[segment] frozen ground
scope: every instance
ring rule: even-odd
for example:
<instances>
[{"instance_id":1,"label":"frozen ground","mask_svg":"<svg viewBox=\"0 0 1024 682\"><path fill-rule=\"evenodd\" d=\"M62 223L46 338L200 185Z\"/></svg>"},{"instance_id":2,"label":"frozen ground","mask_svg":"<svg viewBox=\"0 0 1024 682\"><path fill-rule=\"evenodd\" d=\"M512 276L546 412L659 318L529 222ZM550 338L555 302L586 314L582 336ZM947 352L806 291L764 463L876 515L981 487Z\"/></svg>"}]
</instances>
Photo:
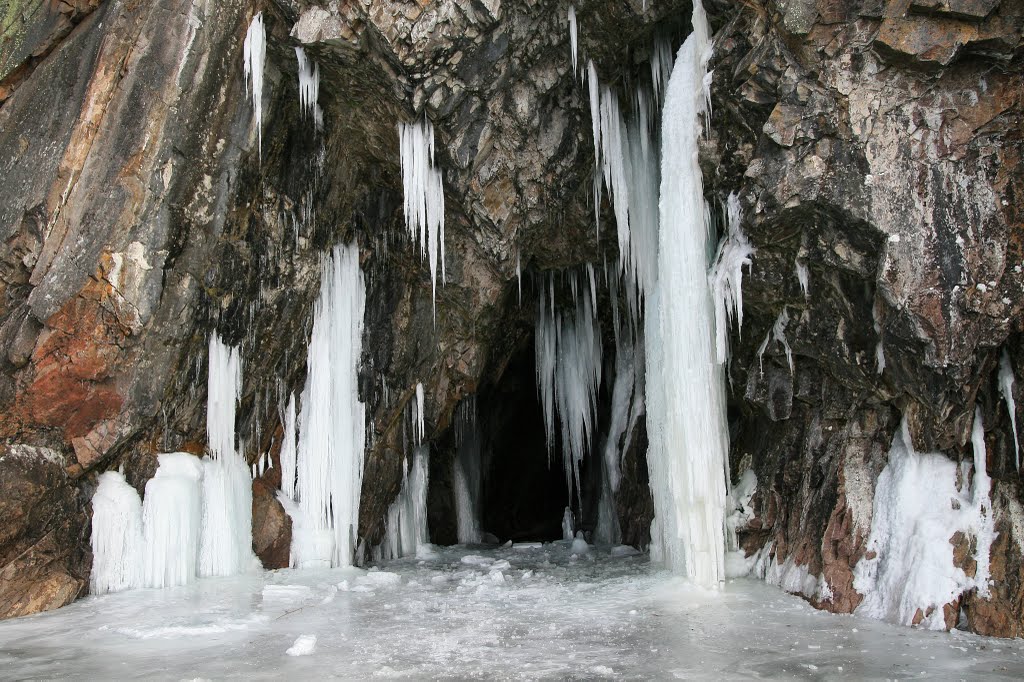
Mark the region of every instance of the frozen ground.
<instances>
[{"instance_id":1,"label":"frozen ground","mask_svg":"<svg viewBox=\"0 0 1024 682\"><path fill-rule=\"evenodd\" d=\"M1021 678L1024 674L1024 642L987 639L961 633L934 633L815 611L803 601L756 581L731 581L722 593L701 592L650 566L644 556L616 556L598 548L575 558L565 543L528 548L445 548L428 560L399 560L380 570L277 571L242 577L205 579L189 587L128 592L88 598L59 611L0 623L0 678L159 679L288 678L292 679L393 677L586 678L613 676L660 678L866 678Z\"/></svg>"}]
</instances>

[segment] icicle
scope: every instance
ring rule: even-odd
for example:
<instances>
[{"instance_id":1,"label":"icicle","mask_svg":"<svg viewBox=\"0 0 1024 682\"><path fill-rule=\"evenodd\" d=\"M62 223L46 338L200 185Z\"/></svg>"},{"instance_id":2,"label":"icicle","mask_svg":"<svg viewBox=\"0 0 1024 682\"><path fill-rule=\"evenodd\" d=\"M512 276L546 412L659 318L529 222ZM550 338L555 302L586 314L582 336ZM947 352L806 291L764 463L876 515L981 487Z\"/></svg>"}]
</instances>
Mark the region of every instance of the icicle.
<instances>
[{"instance_id":1,"label":"icicle","mask_svg":"<svg viewBox=\"0 0 1024 682\"><path fill-rule=\"evenodd\" d=\"M756 355L759 361L759 367L763 373L763 354L773 339L779 342L783 347L786 354L790 372L794 372L794 365L791 348L785 336L785 329L789 322L788 309L784 306L772 327L759 347Z\"/></svg>"},{"instance_id":2,"label":"icicle","mask_svg":"<svg viewBox=\"0 0 1024 682\"><path fill-rule=\"evenodd\" d=\"M405 556L414 556L429 544L429 534L427 525L426 504L429 481L429 445L420 445L414 452L411 470L405 473L401 490L388 511L385 537L375 554L378 560L386 561Z\"/></svg>"},{"instance_id":3,"label":"icicle","mask_svg":"<svg viewBox=\"0 0 1024 682\"><path fill-rule=\"evenodd\" d=\"M266 36L262 12L258 12L254 17L247 31L243 46L244 68L247 87L251 95L258 132L260 158L262 155L262 98L266 52Z\"/></svg>"},{"instance_id":4,"label":"icicle","mask_svg":"<svg viewBox=\"0 0 1024 682\"><path fill-rule=\"evenodd\" d=\"M319 65L307 57L303 47L294 47L298 63L299 90L300 110L302 114L312 117L317 130L322 129L322 112L318 104L318 99L320 76Z\"/></svg>"},{"instance_id":5,"label":"icicle","mask_svg":"<svg viewBox=\"0 0 1024 682\"><path fill-rule=\"evenodd\" d=\"M415 434L416 446L422 445L425 436L425 404L424 389L422 383L417 383L415 390L416 425Z\"/></svg>"},{"instance_id":6,"label":"icicle","mask_svg":"<svg viewBox=\"0 0 1024 682\"><path fill-rule=\"evenodd\" d=\"M324 259L320 295L315 305L313 326L307 358L307 380L302 396L297 450L295 504L286 507L293 519L292 558L296 567L350 566L354 557L365 438L365 407L358 399L358 380L365 301L365 283L359 264L359 248L353 244L335 246L331 255Z\"/></svg>"},{"instance_id":7,"label":"icicle","mask_svg":"<svg viewBox=\"0 0 1024 682\"><path fill-rule=\"evenodd\" d=\"M885 358L882 337L882 333L881 320L879 316L879 307L876 303L872 310L873 318L873 328L878 338L876 345L876 370L877 374L881 375L885 368Z\"/></svg>"},{"instance_id":8,"label":"icicle","mask_svg":"<svg viewBox=\"0 0 1024 682\"><path fill-rule=\"evenodd\" d=\"M1020 466L1020 447L1016 419L1015 401L1013 392L1015 380L1008 352L1005 348L1001 355L998 377L998 381L1002 396L1006 404L1009 415L1015 446L1015 467L1019 472Z\"/></svg>"},{"instance_id":9,"label":"icicle","mask_svg":"<svg viewBox=\"0 0 1024 682\"><path fill-rule=\"evenodd\" d=\"M108 471L99 476L97 489L92 498L93 509L91 543L93 554L93 561L90 579L90 593L96 595L140 587L142 580L143 534L142 503L138 492L126 482L122 472Z\"/></svg>"},{"instance_id":10,"label":"icicle","mask_svg":"<svg viewBox=\"0 0 1024 682\"><path fill-rule=\"evenodd\" d=\"M655 39L650 60L651 75L655 98L660 102L664 94L664 88L669 81L673 67L673 58L670 41L662 37Z\"/></svg>"},{"instance_id":11,"label":"icicle","mask_svg":"<svg viewBox=\"0 0 1024 682\"><path fill-rule=\"evenodd\" d=\"M717 362L724 363L728 358L728 331L731 322L735 319L738 332L742 329L743 306L742 297L742 270L744 265L750 268L752 264L751 256L756 252L741 229L741 209L737 194L731 193L727 201L728 223L728 233L721 239L709 276L709 281L715 306L716 348Z\"/></svg>"},{"instance_id":12,"label":"icicle","mask_svg":"<svg viewBox=\"0 0 1024 682\"><path fill-rule=\"evenodd\" d=\"M568 505L564 510L562 524L563 536L563 540L570 542L574 540L574 536L573 513Z\"/></svg>"},{"instance_id":13,"label":"icicle","mask_svg":"<svg viewBox=\"0 0 1024 682\"><path fill-rule=\"evenodd\" d=\"M425 119L412 124L400 123L398 127L400 142L400 154L404 195L404 210L406 226L413 240L419 240L421 253L428 253L432 280L432 292L434 299L434 311L436 317L436 288L438 264L440 259L442 284L445 280L444 211L444 196L441 172L435 165L434 148L434 131L431 122Z\"/></svg>"},{"instance_id":14,"label":"icicle","mask_svg":"<svg viewBox=\"0 0 1024 682\"><path fill-rule=\"evenodd\" d=\"M235 453L235 414L236 404L241 388L241 360L237 349L227 346L216 333L210 336L209 345L208 395L207 402L207 437L212 458L217 459Z\"/></svg>"},{"instance_id":15,"label":"icicle","mask_svg":"<svg viewBox=\"0 0 1024 682\"><path fill-rule=\"evenodd\" d=\"M568 19L570 35L571 57L574 75L577 73L578 34L576 12L574 5L570 5L568 9Z\"/></svg>"},{"instance_id":16,"label":"icicle","mask_svg":"<svg viewBox=\"0 0 1024 682\"><path fill-rule=\"evenodd\" d=\"M281 491L291 499L295 500L296 456L296 415L295 396L292 392L289 396L289 401L284 415L283 438L279 456L282 474Z\"/></svg>"},{"instance_id":17,"label":"icicle","mask_svg":"<svg viewBox=\"0 0 1024 682\"><path fill-rule=\"evenodd\" d=\"M652 560L660 561L702 586L717 586L724 577L725 523L729 442L726 415L724 367L715 358L713 301L707 275L708 239L708 213L703 198L703 185L698 159L699 137L708 112L707 62L710 56L709 26L700 1L693 5L693 31L680 50L667 89L662 131L661 201L657 283L646 301L645 322L648 432L650 437L648 464L656 517L652 527Z\"/></svg>"},{"instance_id":18,"label":"icicle","mask_svg":"<svg viewBox=\"0 0 1024 682\"><path fill-rule=\"evenodd\" d=\"M806 262L801 260L798 258L795 262L795 270L800 288L805 300L809 298L809 270Z\"/></svg>"},{"instance_id":19,"label":"icicle","mask_svg":"<svg viewBox=\"0 0 1024 682\"><path fill-rule=\"evenodd\" d=\"M596 421L596 405L601 376L602 350L599 326L595 315L591 296L577 296L574 288L575 307L572 311L563 312L544 305L544 297L541 293L536 329L536 363L538 387L544 416L549 456L554 449L554 428L556 411L561 427L561 435L563 462L570 498L573 490L580 491L579 464L589 450ZM574 274L569 280L571 287L575 285L576 279Z\"/></svg>"}]
</instances>

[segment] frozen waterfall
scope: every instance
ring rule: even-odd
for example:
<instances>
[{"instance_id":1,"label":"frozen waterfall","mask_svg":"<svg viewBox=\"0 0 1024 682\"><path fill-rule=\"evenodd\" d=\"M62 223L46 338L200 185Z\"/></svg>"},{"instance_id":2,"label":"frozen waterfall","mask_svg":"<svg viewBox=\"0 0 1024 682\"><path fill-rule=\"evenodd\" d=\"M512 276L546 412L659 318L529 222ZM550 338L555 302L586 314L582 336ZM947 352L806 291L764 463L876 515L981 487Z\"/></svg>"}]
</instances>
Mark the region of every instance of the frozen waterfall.
<instances>
[{"instance_id":1,"label":"frozen waterfall","mask_svg":"<svg viewBox=\"0 0 1024 682\"><path fill-rule=\"evenodd\" d=\"M725 376L716 354L714 306L708 279L709 224L698 157L698 144L708 110L710 80L706 65L711 53L708 22L699 1L693 7L693 31L681 47L667 88L662 130L662 165L657 281L646 302L645 322L648 429L650 436L648 463L656 516L652 528L652 557L702 586L716 586L724 578L725 514L727 487L728 436L725 406Z\"/></svg>"},{"instance_id":2,"label":"frozen waterfall","mask_svg":"<svg viewBox=\"0 0 1024 682\"><path fill-rule=\"evenodd\" d=\"M282 461L282 474L295 476L294 499L282 494L283 502L293 519L292 564L297 567L352 565L357 530L365 435L365 408L358 398L358 369L362 347L363 316L365 305L365 282L359 266L359 248L353 244L336 246L323 263L321 291L315 307L313 328L307 358L307 380L301 399L294 469L290 461ZM282 487L289 491L290 481Z\"/></svg>"}]
</instances>

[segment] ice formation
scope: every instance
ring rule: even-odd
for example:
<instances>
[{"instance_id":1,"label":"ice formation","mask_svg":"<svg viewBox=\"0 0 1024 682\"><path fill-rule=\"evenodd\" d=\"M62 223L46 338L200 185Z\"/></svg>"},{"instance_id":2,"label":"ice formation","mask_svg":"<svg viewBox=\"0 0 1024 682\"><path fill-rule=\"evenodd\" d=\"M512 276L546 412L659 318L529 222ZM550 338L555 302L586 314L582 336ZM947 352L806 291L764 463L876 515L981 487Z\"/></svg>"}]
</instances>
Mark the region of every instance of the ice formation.
<instances>
[{"instance_id":1,"label":"ice formation","mask_svg":"<svg viewBox=\"0 0 1024 682\"><path fill-rule=\"evenodd\" d=\"M1008 410L1015 448L1015 467L1019 472L1020 466L1020 446L1016 420L1016 412L1014 394L1013 394L1015 379L1008 352L1004 349L1001 355L998 377L999 386Z\"/></svg>"},{"instance_id":2,"label":"ice formation","mask_svg":"<svg viewBox=\"0 0 1024 682\"><path fill-rule=\"evenodd\" d=\"M972 434L974 457L972 478L970 463L959 464L938 453L917 453L913 448L906 419L901 425L893 440L886 465L878 479L866 555L854 568L854 588L865 597L855 613L907 625L913 624L919 610L923 618L922 625L930 629L946 629L944 607L969 589L977 589L982 596L988 595L990 548L995 535L990 498L991 481L986 471L986 454L980 408L976 411ZM950 540L957 531L974 540L977 569L973 578L966 575L963 568L954 565L954 548ZM957 488L957 479L962 481L962 491Z\"/></svg>"},{"instance_id":3,"label":"ice formation","mask_svg":"<svg viewBox=\"0 0 1024 682\"><path fill-rule=\"evenodd\" d=\"M570 507L566 506L564 510L562 524L563 540L568 541L574 541L574 521L572 512Z\"/></svg>"},{"instance_id":4,"label":"ice formation","mask_svg":"<svg viewBox=\"0 0 1024 682\"><path fill-rule=\"evenodd\" d=\"M459 543L481 543L480 514L482 471L481 437L478 429L475 396L462 401L457 409L455 419L455 437L456 453L453 464L453 476L457 521L457 537Z\"/></svg>"},{"instance_id":5,"label":"ice formation","mask_svg":"<svg viewBox=\"0 0 1024 682\"><path fill-rule=\"evenodd\" d=\"M384 561L405 556L414 556L429 543L429 535L427 526L426 505L429 480L429 445L419 445L414 451L411 468L404 471L402 486L398 496L388 510L385 537L375 553L375 560Z\"/></svg>"},{"instance_id":6,"label":"ice formation","mask_svg":"<svg viewBox=\"0 0 1024 682\"><path fill-rule=\"evenodd\" d=\"M801 291L806 300L809 296L809 277L810 277L808 265L805 261L798 258L795 262L795 271Z\"/></svg>"},{"instance_id":7,"label":"ice formation","mask_svg":"<svg viewBox=\"0 0 1024 682\"><path fill-rule=\"evenodd\" d=\"M576 13L574 5L570 5L568 9L568 20L570 36L571 57L574 75L577 73L578 45L578 33Z\"/></svg>"},{"instance_id":8,"label":"ice formation","mask_svg":"<svg viewBox=\"0 0 1024 682\"><path fill-rule=\"evenodd\" d=\"M297 46L295 50L298 66L300 110L304 116L311 116L318 131L323 128L323 114L318 102L320 78L319 65L307 56L303 47Z\"/></svg>"},{"instance_id":9,"label":"ice formation","mask_svg":"<svg viewBox=\"0 0 1024 682\"><path fill-rule=\"evenodd\" d=\"M108 471L99 476L97 489L92 498L93 511L91 544L93 553L93 563L90 578L90 593L95 595L135 588L140 585L142 577L141 561L143 538L142 503L138 492L126 482L122 474L115 471Z\"/></svg>"},{"instance_id":10,"label":"ice formation","mask_svg":"<svg viewBox=\"0 0 1024 682\"><path fill-rule=\"evenodd\" d=\"M778 341L782 346L785 352L790 372L794 372L794 366L792 350L785 335L785 331L789 321L788 309L784 306L773 325L772 329L767 333L762 343L759 347L756 354L761 371L763 372L763 354L767 349L772 340Z\"/></svg>"},{"instance_id":11,"label":"ice formation","mask_svg":"<svg viewBox=\"0 0 1024 682\"><path fill-rule=\"evenodd\" d=\"M196 457L187 453L167 453L158 456L158 467L154 476L146 485L143 507L143 533L144 531L141 587L168 587L192 583L197 575L202 519L202 480L204 469L202 462Z\"/></svg>"},{"instance_id":12,"label":"ice formation","mask_svg":"<svg viewBox=\"0 0 1024 682\"><path fill-rule=\"evenodd\" d=\"M882 339L882 332L881 321L878 312L878 304L872 309L873 317L873 328L878 338L876 345L876 373L881 375L885 368L885 360L884 349Z\"/></svg>"},{"instance_id":13,"label":"ice formation","mask_svg":"<svg viewBox=\"0 0 1024 682\"><path fill-rule=\"evenodd\" d=\"M245 78L254 109L258 135L260 156L262 156L262 96L264 80L264 70L266 55L266 36L262 12L258 12L254 17L247 31L243 47L243 51Z\"/></svg>"},{"instance_id":14,"label":"ice formation","mask_svg":"<svg viewBox=\"0 0 1024 682\"><path fill-rule=\"evenodd\" d=\"M422 444L425 436L425 403L424 388L422 383L417 383L415 390L415 404L416 414L415 437L416 446Z\"/></svg>"},{"instance_id":15,"label":"ice formation","mask_svg":"<svg viewBox=\"0 0 1024 682\"><path fill-rule=\"evenodd\" d=\"M549 455L554 451L556 416L560 425L563 465L571 501L573 490L580 491L579 467L586 453L590 451L596 421L597 395L601 380L602 350L600 329L595 312L596 291L592 267L588 272L589 283L582 280L579 272L568 272L566 277L571 290L573 304L571 310L559 310L555 303L555 275L549 276L546 289L541 287L538 304L535 345L538 389L544 416L546 439ZM587 285L590 291L580 291Z\"/></svg>"},{"instance_id":16,"label":"ice formation","mask_svg":"<svg viewBox=\"0 0 1024 682\"><path fill-rule=\"evenodd\" d=\"M742 230L741 209L738 196L733 192L727 199L728 233L721 239L709 276L709 280L715 307L716 347L717 361L723 364L728 358L728 333L730 324L734 319L738 330L742 329L743 306L742 297L742 266L752 267L751 258L755 250Z\"/></svg>"},{"instance_id":17,"label":"ice formation","mask_svg":"<svg viewBox=\"0 0 1024 682\"><path fill-rule=\"evenodd\" d=\"M400 152L404 197L404 212L407 229L414 241L418 240L421 252L428 254L436 309L436 288L438 264L439 259L442 283L445 279L444 212L444 195L441 171L435 164L434 130L431 122L425 119L411 124L399 123Z\"/></svg>"},{"instance_id":18,"label":"ice formation","mask_svg":"<svg viewBox=\"0 0 1024 682\"><path fill-rule=\"evenodd\" d=\"M648 431L650 439L648 462L656 517L651 530L653 557L702 586L717 586L724 576L726 486L728 445L724 368L716 361L714 307L706 270L709 247L708 211L703 198L703 184L697 157L703 119L708 115L710 79L706 67L711 54L708 22L700 1L693 3L693 31L679 51L667 89L663 120L660 222L657 283L647 298L645 320Z\"/></svg>"},{"instance_id":19,"label":"ice formation","mask_svg":"<svg viewBox=\"0 0 1024 682\"><path fill-rule=\"evenodd\" d=\"M235 411L241 387L241 361L237 350L225 345L215 333L210 338L207 413L207 429L210 457L203 460L202 495L202 530L199 563L199 576L223 576L235 574L253 566L254 558L251 547L251 521L252 493L249 467L235 447Z\"/></svg>"},{"instance_id":20,"label":"ice formation","mask_svg":"<svg viewBox=\"0 0 1024 682\"><path fill-rule=\"evenodd\" d=\"M294 504L286 505L293 518L292 562L295 567L348 566L353 562L361 485L365 435L365 408L358 398L358 368L361 354L365 288L364 278L359 266L359 250L355 243L336 246L323 263L320 295L315 305L313 326L307 358L307 380L302 394L295 471L296 482Z\"/></svg>"},{"instance_id":21,"label":"ice formation","mask_svg":"<svg viewBox=\"0 0 1024 682\"><path fill-rule=\"evenodd\" d=\"M283 425L283 437L279 455L279 459L281 467L281 491L290 499L294 499L296 495L295 487L296 481L297 452L296 433L296 413L295 394L291 393L282 419Z\"/></svg>"}]
</instances>

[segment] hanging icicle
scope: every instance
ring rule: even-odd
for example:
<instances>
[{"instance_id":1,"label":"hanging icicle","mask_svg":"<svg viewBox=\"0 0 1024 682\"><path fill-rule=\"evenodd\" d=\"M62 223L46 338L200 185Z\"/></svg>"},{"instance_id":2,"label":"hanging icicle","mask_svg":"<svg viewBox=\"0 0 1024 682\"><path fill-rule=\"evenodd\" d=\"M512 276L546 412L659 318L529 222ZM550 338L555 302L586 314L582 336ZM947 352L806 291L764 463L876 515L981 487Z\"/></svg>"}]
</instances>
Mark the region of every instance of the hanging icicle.
<instances>
[{"instance_id":1,"label":"hanging icicle","mask_svg":"<svg viewBox=\"0 0 1024 682\"><path fill-rule=\"evenodd\" d=\"M244 67L247 90L250 93L254 110L258 134L260 158L262 155L262 104L266 50L266 36L262 12L258 12L254 17L248 29L243 48Z\"/></svg>"},{"instance_id":2,"label":"hanging icicle","mask_svg":"<svg viewBox=\"0 0 1024 682\"><path fill-rule=\"evenodd\" d=\"M399 123L400 153L404 198L404 211L406 226L412 239L419 242L421 253L429 254L434 310L436 317L436 290L438 263L440 259L441 281L445 282L444 207L444 197L441 171L435 164L434 130L431 122L425 119L411 124Z\"/></svg>"}]
</instances>

